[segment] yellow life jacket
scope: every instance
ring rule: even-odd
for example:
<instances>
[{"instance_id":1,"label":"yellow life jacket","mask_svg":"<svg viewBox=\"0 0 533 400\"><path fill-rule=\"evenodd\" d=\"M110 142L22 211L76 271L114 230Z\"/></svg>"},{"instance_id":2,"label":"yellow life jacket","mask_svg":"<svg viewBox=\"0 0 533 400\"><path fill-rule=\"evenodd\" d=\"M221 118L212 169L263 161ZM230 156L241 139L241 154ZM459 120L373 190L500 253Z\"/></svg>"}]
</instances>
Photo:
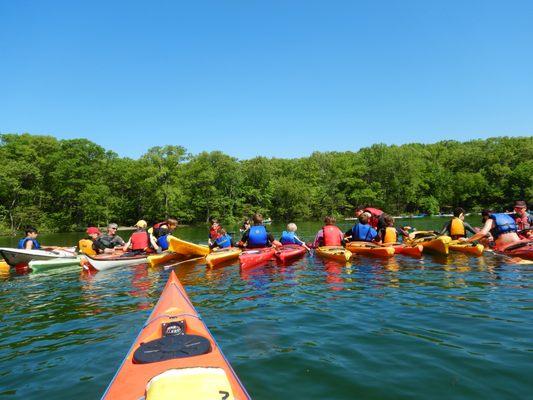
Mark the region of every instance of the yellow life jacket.
<instances>
[{"instance_id":1,"label":"yellow life jacket","mask_svg":"<svg viewBox=\"0 0 533 400\"><path fill-rule=\"evenodd\" d=\"M396 243L397 241L397 235L396 228L392 227L389 227L385 228L385 234L383 239L383 243Z\"/></svg>"},{"instance_id":2,"label":"yellow life jacket","mask_svg":"<svg viewBox=\"0 0 533 400\"><path fill-rule=\"evenodd\" d=\"M459 218L458 217L454 217L451 222L450 229L450 235L452 238L463 237L464 237L466 233L465 230L463 221Z\"/></svg>"},{"instance_id":3,"label":"yellow life jacket","mask_svg":"<svg viewBox=\"0 0 533 400\"><path fill-rule=\"evenodd\" d=\"M79 251L84 254L91 256L93 256L97 254L95 250L93 248L93 241L90 239L83 239L81 240L80 240L78 245L79 247Z\"/></svg>"}]
</instances>

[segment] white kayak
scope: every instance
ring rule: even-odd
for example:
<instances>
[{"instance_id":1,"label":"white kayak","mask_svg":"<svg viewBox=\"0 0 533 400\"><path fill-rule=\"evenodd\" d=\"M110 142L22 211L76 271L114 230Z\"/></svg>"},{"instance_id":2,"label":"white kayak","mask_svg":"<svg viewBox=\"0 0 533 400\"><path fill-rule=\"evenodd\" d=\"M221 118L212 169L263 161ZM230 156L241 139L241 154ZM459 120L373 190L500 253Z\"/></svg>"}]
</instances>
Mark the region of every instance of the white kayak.
<instances>
[{"instance_id":1,"label":"white kayak","mask_svg":"<svg viewBox=\"0 0 533 400\"><path fill-rule=\"evenodd\" d=\"M0 247L0 254L9 265L13 267L20 265L28 265L31 260L49 260L63 258L76 259L77 255L75 252L75 247L71 248L65 248L53 250L31 250L12 248L8 248Z\"/></svg>"},{"instance_id":2,"label":"white kayak","mask_svg":"<svg viewBox=\"0 0 533 400\"><path fill-rule=\"evenodd\" d=\"M100 271L118 267L130 266L134 265L143 264L148 262L148 254L130 255L115 255L111 254L109 255L104 255L92 256L84 255L84 257L91 267L98 271Z\"/></svg>"},{"instance_id":3,"label":"white kayak","mask_svg":"<svg viewBox=\"0 0 533 400\"><path fill-rule=\"evenodd\" d=\"M33 260L28 263L28 266L31 268L32 272L42 272L58 268L69 266L80 265L81 258L82 257L78 256L74 258L59 258L48 260Z\"/></svg>"}]
</instances>

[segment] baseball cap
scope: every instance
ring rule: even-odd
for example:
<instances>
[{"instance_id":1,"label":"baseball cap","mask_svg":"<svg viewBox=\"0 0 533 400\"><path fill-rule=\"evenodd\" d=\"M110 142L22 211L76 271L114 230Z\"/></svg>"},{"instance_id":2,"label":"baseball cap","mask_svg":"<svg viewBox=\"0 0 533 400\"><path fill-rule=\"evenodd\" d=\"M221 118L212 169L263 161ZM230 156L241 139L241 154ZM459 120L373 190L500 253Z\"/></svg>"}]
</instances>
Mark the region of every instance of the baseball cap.
<instances>
[{"instance_id":1,"label":"baseball cap","mask_svg":"<svg viewBox=\"0 0 533 400\"><path fill-rule=\"evenodd\" d=\"M516 200L518 201L515 201L514 207L522 207L527 208L527 205L525 201L521 200Z\"/></svg>"},{"instance_id":2,"label":"baseball cap","mask_svg":"<svg viewBox=\"0 0 533 400\"><path fill-rule=\"evenodd\" d=\"M140 220L134 225L137 227L145 229L147 226L147 222L144 220Z\"/></svg>"},{"instance_id":3,"label":"baseball cap","mask_svg":"<svg viewBox=\"0 0 533 400\"><path fill-rule=\"evenodd\" d=\"M89 234L99 234L101 233L99 229L96 227L89 227L86 229L86 233Z\"/></svg>"}]
</instances>

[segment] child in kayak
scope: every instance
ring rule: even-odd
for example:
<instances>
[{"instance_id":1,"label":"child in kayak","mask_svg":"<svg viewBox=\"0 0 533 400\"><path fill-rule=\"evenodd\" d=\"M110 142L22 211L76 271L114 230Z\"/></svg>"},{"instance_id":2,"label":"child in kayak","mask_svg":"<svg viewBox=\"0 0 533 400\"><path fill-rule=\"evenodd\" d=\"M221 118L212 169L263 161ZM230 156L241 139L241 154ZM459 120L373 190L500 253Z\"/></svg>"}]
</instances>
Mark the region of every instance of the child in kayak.
<instances>
[{"instance_id":1,"label":"child in kayak","mask_svg":"<svg viewBox=\"0 0 533 400\"><path fill-rule=\"evenodd\" d=\"M36 228L30 226L26 228L25 233L25 237L19 240L18 244L18 248L20 249L33 250L31 249L36 250L41 249L41 245L40 244L37 240L38 232Z\"/></svg>"},{"instance_id":2,"label":"child in kayak","mask_svg":"<svg viewBox=\"0 0 533 400\"><path fill-rule=\"evenodd\" d=\"M344 236L342 231L336 226L336 221L334 217L330 216L326 216L324 220L324 226L316 233L315 239L313 243L313 247L332 246L341 246L344 240Z\"/></svg>"},{"instance_id":3,"label":"child in kayak","mask_svg":"<svg viewBox=\"0 0 533 400\"><path fill-rule=\"evenodd\" d=\"M303 241L297 236L296 235L297 227L295 223L289 223L287 226L287 230L282 232L282 233L281 237L279 241L280 241L282 245L289 244L296 244L305 247L308 251L310 250L307 246L304 241Z\"/></svg>"},{"instance_id":4,"label":"child in kayak","mask_svg":"<svg viewBox=\"0 0 533 400\"><path fill-rule=\"evenodd\" d=\"M210 220L211 225L210 226L208 237L208 242L210 246L221 236L221 227L217 219L211 217Z\"/></svg>"},{"instance_id":5,"label":"child in kayak","mask_svg":"<svg viewBox=\"0 0 533 400\"><path fill-rule=\"evenodd\" d=\"M405 238L409 236L409 233L401 227L395 227L394 224L395 223L394 218L389 215L384 215L383 221L386 226L378 231L378 241L381 241L382 244L396 244L399 242L398 238Z\"/></svg>"},{"instance_id":6,"label":"child in kayak","mask_svg":"<svg viewBox=\"0 0 533 400\"><path fill-rule=\"evenodd\" d=\"M97 240L101 233L99 229L95 227L88 227L86 231L88 237L80 240L78 244L79 249L80 253L87 254L85 255L93 256L97 254L97 252L94 247L95 241Z\"/></svg>"},{"instance_id":7,"label":"child in kayak","mask_svg":"<svg viewBox=\"0 0 533 400\"><path fill-rule=\"evenodd\" d=\"M444 235L446 233L454 240L456 240L467 236L467 231L471 232L472 234L476 234L476 231L466 222L464 222L465 215L465 211L462 207L457 207L454 211L452 219L443 227L439 233L440 235Z\"/></svg>"},{"instance_id":8,"label":"child in kayak","mask_svg":"<svg viewBox=\"0 0 533 400\"><path fill-rule=\"evenodd\" d=\"M217 248L217 247L222 249L225 248L233 247L234 243L232 238L223 227L218 231L219 235L218 238L214 240L212 244L209 246L211 250L212 249Z\"/></svg>"},{"instance_id":9,"label":"child in kayak","mask_svg":"<svg viewBox=\"0 0 533 400\"><path fill-rule=\"evenodd\" d=\"M344 234L344 238L350 241L360 241L371 242L377 240L378 236L377 232L369 223L369 219L368 215L365 211L364 213L360 214L358 218L358 222L349 230Z\"/></svg>"},{"instance_id":10,"label":"child in kayak","mask_svg":"<svg viewBox=\"0 0 533 400\"><path fill-rule=\"evenodd\" d=\"M275 241L275 240L271 233L268 232L263 224L263 218L261 214L257 213L252 217L253 224L248 230L244 232L240 242L244 247L249 248L258 248L276 246L279 242Z\"/></svg>"}]
</instances>

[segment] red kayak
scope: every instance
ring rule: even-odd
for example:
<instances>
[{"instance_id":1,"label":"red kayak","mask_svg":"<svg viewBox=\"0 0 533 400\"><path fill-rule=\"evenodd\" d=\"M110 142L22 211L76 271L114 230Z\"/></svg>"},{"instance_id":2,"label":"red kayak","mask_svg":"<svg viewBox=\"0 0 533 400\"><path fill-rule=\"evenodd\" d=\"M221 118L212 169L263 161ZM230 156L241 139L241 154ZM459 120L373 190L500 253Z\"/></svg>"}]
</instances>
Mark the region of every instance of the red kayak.
<instances>
[{"instance_id":1,"label":"red kayak","mask_svg":"<svg viewBox=\"0 0 533 400\"><path fill-rule=\"evenodd\" d=\"M512 257L517 257L528 260L533 260L533 241L530 239L526 239L519 242L509 244L502 246L496 246L494 250L499 253Z\"/></svg>"},{"instance_id":2,"label":"red kayak","mask_svg":"<svg viewBox=\"0 0 533 400\"><path fill-rule=\"evenodd\" d=\"M251 249L243 251L239 257L239 261L242 269L247 269L252 268L273 259L276 251L275 247L266 247L264 248Z\"/></svg>"},{"instance_id":3,"label":"red kayak","mask_svg":"<svg viewBox=\"0 0 533 400\"><path fill-rule=\"evenodd\" d=\"M281 263L285 263L290 262L304 255L306 251L305 247L295 244L288 244L283 246L275 252L275 256Z\"/></svg>"},{"instance_id":4,"label":"red kayak","mask_svg":"<svg viewBox=\"0 0 533 400\"><path fill-rule=\"evenodd\" d=\"M422 255L423 247L422 245L408 246L404 244L401 244L392 246L395 250L395 254L399 254L414 257L421 257Z\"/></svg>"}]
</instances>

